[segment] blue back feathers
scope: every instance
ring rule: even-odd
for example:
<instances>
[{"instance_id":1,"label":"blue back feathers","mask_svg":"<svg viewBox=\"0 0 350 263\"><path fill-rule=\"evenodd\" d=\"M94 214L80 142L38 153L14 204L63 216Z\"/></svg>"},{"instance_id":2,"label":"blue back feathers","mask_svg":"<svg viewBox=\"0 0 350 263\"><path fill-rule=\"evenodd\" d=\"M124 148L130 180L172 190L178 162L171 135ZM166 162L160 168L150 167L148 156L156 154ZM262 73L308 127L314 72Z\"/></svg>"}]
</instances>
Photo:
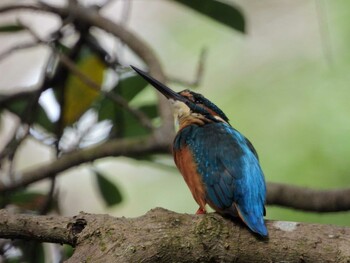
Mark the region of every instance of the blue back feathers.
<instances>
[{"instance_id":1,"label":"blue back feathers","mask_svg":"<svg viewBox=\"0 0 350 263\"><path fill-rule=\"evenodd\" d=\"M197 171L201 178L206 189L206 198L208 203L213 205L216 210L224 214L238 214L251 230L263 236L267 236L267 230L265 226L263 217L265 212L265 207L264 209L266 190L263 173L260 167L255 149L252 145L243 135L226 123L220 122L210 123L203 126L190 125L182 129L176 137L173 146L175 151L187 146L191 150L197 166ZM221 118L226 117L224 114Z\"/></svg>"}]
</instances>

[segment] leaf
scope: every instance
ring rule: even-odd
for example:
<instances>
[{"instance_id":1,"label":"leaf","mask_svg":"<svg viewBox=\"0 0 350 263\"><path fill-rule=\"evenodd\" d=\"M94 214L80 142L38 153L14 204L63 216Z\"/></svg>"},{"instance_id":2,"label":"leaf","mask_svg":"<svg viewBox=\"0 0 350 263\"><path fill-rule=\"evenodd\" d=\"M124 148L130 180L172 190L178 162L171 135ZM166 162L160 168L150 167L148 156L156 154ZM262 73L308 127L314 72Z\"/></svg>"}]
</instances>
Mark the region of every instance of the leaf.
<instances>
[{"instance_id":1,"label":"leaf","mask_svg":"<svg viewBox=\"0 0 350 263\"><path fill-rule=\"evenodd\" d=\"M29 241L22 240L21 239L19 248L20 247L23 253L21 262L34 263L45 263L45 250L43 244L36 241L31 240Z\"/></svg>"},{"instance_id":2,"label":"leaf","mask_svg":"<svg viewBox=\"0 0 350 263\"><path fill-rule=\"evenodd\" d=\"M18 32L26 29L21 25L15 24L8 24L6 25L0 25L0 33L9 33Z\"/></svg>"},{"instance_id":3,"label":"leaf","mask_svg":"<svg viewBox=\"0 0 350 263\"><path fill-rule=\"evenodd\" d=\"M24 191L20 191L22 192L16 192L8 196L4 199L5 198L0 197L0 202L3 203L9 203L15 205L20 208L23 209L27 210L36 211L42 207L46 200L46 195L38 192Z\"/></svg>"},{"instance_id":4,"label":"leaf","mask_svg":"<svg viewBox=\"0 0 350 263\"><path fill-rule=\"evenodd\" d=\"M119 120L121 119L117 118L117 123L123 121L123 136L126 137L133 137L146 135L150 133L150 131L148 130L140 124L139 120L129 112L124 111L121 116L124 120ZM153 104L149 105L143 105L138 108L138 110L143 111L150 119L154 118L158 116L158 112L156 104Z\"/></svg>"},{"instance_id":5,"label":"leaf","mask_svg":"<svg viewBox=\"0 0 350 263\"><path fill-rule=\"evenodd\" d=\"M144 128L134 116L118 105L111 99L104 95L99 101L96 106L99 116L99 121L108 119L112 121L113 125L113 128L111 132L111 136L120 137L126 137L144 135L150 132ZM148 85L140 76L128 73L124 73L126 74L121 75L118 84L110 92L122 97L129 102L140 92ZM150 111L152 109L147 109Z\"/></svg>"},{"instance_id":6,"label":"leaf","mask_svg":"<svg viewBox=\"0 0 350 263\"><path fill-rule=\"evenodd\" d=\"M139 107L139 110L143 112L151 119L158 117L158 108L156 104L149 104L147 105L143 105Z\"/></svg>"},{"instance_id":7,"label":"leaf","mask_svg":"<svg viewBox=\"0 0 350 263\"><path fill-rule=\"evenodd\" d=\"M17 100L6 103L6 102L1 106L15 114L23 121L23 120L27 120L28 114L34 114L33 119L33 123L40 125L44 129L49 132L54 133L55 128L55 124L50 120L45 111L40 104L35 105L31 110L30 112L28 108L29 106L29 102L30 104L32 99L31 97L27 98L18 98Z\"/></svg>"},{"instance_id":8,"label":"leaf","mask_svg":"<svg viewBox=\"0 0 350 263\"><path fill-rule=\"evenodd\" d=\"M95 106L96 111L97 109L98 115L98 120L101 121L105 120L109 120L113 121L114 120L116 115L119 113L120 109L120 108L113 100L109 98L104 95L101 95L100 99L97 102Z\"/></svg>"},{"instance_id":9,"label":"leaf","mask_svg":"<svg viewBox=\"0 0 350 263\"><path fill-rule=\"evenodd\" d=\"M122 196L117 186L103 175L103 174L95 169L93 171L96 177L99 191L107 206L110 206L118 204L122 202Z\"/></svg>"},{"instance_id":10,"label":"leaf","mask_svg":"<svg viewBox=\"0 0 350 263\"><path fill-rule=\"evenodd\" d=\"M193 9L198 12L211 18L223 24L241 32L245 34L245 20L243 15L239 8L235 7L231 4L227 4L223 2L212 0L174 0L174 1Z\"/></svg>"},{"instance_id":11,"label":"leaf","mask_svg":"<svg viewBox=\"0 0 350 263\"><path fill-rule=\"evenodd\" d=\"M63 252L62 252L64 257L62 258L65 260L69 259L71 256L72 258L72 256L74 252L74 248L72 246L68 245L63 245Z\"/></svg>"},{"instance_id":12,"label":"leaf","mask_svg":"<svg viewBox=\"0 0 350 263\"><path fill-rule=\"evenodd\" d=\"M65 87L64 98L64 102L62 111L63 117L63 125L66 126L70 125L77 121L90 107L99 95L99 92L83 82L80 78L75 75L71 74L68 77ZM80 58L78 60L77 66L82 73L87 76L96 83L101 86L103 81L104 71L106 67L99 57L95 54L85 48L81 52Z\"/></svg>"},{"instance_id":13,"label":"leaf","mask_svg":"<svg viewBox=\"0 0 350 263\"><path fill-rule=\"evenodd\" d=\"M130 73L125 73L127 74L121 75L120 80L117 85L112 91L120 95L129 102L140 92L149 84L141 78L139 75L130 75Z\"/></svg>"},{"instance_id":14,"label":"leaf","mask_svg":"<svg viewBox=\"0 0 350 263\"><path fill-rule=\"evenodd\" d=\"M118 121L119 119L119 122L123 121L123 128L122 133L123 131L123 137L133 137L146 135L150 133L150 131L149 131L141 125L138 119L129 112L124 111L122 115L117 117L121 117L116 120Z\"/></svg>"}]
</instances>

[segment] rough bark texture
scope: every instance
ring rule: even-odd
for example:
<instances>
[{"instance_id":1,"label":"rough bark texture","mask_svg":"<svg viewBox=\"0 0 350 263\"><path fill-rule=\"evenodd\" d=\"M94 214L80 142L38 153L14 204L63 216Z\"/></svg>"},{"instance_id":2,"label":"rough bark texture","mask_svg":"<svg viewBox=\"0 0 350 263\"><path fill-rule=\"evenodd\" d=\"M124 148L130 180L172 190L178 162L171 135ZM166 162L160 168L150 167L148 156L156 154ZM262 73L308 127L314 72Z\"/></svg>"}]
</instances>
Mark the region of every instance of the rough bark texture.
<instances>
[{"instance_id":1,"label":"rough bark texture","mask_svg":"<svg viewBox=\"0 0 350 263\"><path fill-rule=\"evenodd\" d=\"M161 208L157 208L138 218L115 218L108 215L95 215L82 213L72 218L62 217L19 215L11 215L4 211L0 213L0 237L30 239L49 242L67 243L75 246L75 253L67 262L191 262L350 262L350 229L345 227L276 221L268 221L269 239L265 240L259 239L250 232L240 223L225 219L217 214L198 215L178 214Z\"/></svg>"}]
</instances>

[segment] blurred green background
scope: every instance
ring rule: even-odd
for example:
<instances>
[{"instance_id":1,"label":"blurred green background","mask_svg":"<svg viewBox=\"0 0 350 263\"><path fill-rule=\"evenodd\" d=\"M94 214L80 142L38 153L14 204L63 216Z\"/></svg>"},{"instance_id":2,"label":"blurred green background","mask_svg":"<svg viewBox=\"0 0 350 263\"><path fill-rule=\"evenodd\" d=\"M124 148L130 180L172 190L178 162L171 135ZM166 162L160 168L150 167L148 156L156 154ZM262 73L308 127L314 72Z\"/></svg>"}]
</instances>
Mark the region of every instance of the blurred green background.
<instances>
[{"instance_id":1,"label":"blurred green background","mask_svg":"<svg viewBox=\"0 0 350 263\"><path fill-rule=\"evenodd\" d=\"M168 76L190 80L194 78L198 57L204 46L208 52L202 84L195 89L217 104L230 119L232 125L252 141L258 152L267 181L287 183L321 189L350 187L349 164L350 148L350 90L348 86L350 82L350 22L350 2L345 0L324 1L320 0L304 0L232 1L243 10L247 24L247 34L242 34L235 31L172 1L155 0L151 1L133 1L127 26L151 45L158 55ZM157 206L184 213L195 213L197 206L180 174L175 168L171 157L158 156L157 164L125 158L108 158L95 162L97 167L120 187L124 200L120 205L107 209L97 191L95 179L85 167L79 167L58 178L62 211L69 216L82 210L87 212L108 213L118 216L138 216ZM267 219L311 222L344 225L350 225L350 212L321 214L306 213L274 207L267 207ZM50 150L30 142L22 150L18 162L23 167L32 166L36 157L46 154ZM121 1L103 12L114 21ZM155 91L149 87L139 100L147 98L155 99ZM170 82L169 86L177 90L188 88ZM126 52L125 61L138 61Z\"/></svg>"}]
</instances>

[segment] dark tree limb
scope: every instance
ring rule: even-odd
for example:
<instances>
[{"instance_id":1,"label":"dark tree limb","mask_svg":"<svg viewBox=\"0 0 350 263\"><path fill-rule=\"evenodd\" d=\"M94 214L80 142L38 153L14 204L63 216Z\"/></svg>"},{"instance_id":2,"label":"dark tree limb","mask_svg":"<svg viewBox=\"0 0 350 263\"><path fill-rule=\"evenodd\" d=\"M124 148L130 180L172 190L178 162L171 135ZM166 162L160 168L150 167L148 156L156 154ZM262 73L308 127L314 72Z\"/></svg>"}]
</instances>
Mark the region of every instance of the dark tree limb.
<instances>
[{"instance_id":1,"label":"dark tree limb","mask_svg":"<svg viewBox=\"0 0 350 263\"><path fill-rule=\"evenodd\" d=\"M17 180L8 185L4 184L4 182L0 182L0 193L12 191L29 185L35 182L54 176L59 173L81 164L93 161L100 158L111 156L129 156L127 157L140 156L150 154L169 152L168 144L164 145L155 142L154 137L140 137L142 138L120 139L111 140L100 145L72 152L64 155L58 159L47 164L32 169L22 173L18 172L15 177L20 179Z\"/></svg>"},{"instance_id":2,"label":"dark tree limb","mask_svg":"<svg viewBox=\"0 0 350 263\"><path fill-rule=\"evenodd\" d=\"M217 214L197 215L180 214L163 209L157 208L138 218L116 218L106 215L96 215L82 213L72 218L43 216L21 215L10 214L4 210L0 214L0 238L37 240L43 242L52 242L68 244L76 247L73 256L66 262L200 262L340 262L344 263L350 261L350 229L345 227L277 221L267 221L269 240L260 240L239 222L226 219Z\"/></svg>"},{"instance_id":3,"label":"dark tree limb","mask_svg":"<svg viewBox=\"0 0 350 263\"><path fill-rule=\"evenodd\" d=\"M0 237L8 239L15 239L34 240L42 242L57 243L64 244L75 245L75 236L70 233L70 229L67 227L70 222L74 223L74 219L64 217L50 216L36 216L25 214L14 214L5 210L0 210Z\"/></svg>"},{"instance_id":4,"label":"dark tree limb","mask_svg":"<svg viewBox=\"0 0 350 263\"><path fill-rule=\"evenodd\" d=\"M273 205L278 205L296 209L300 210L318 212L331 212L346 211L350 210L350 188L344 189L319 190L296 186L277 183L268 183L267 188L268 192L267 199L267 203Z\"/></svg>"}]
</instances>

